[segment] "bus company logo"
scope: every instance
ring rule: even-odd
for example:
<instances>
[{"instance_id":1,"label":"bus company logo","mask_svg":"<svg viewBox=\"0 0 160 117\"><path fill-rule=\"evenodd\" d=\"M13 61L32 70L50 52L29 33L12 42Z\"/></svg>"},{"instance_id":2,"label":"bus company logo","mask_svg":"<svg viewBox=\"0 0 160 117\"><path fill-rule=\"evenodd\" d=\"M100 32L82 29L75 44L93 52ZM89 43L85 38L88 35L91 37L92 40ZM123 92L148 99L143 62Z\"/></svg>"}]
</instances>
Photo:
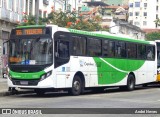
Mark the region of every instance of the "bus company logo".
<instances>
[{"instance_id":1,"label":"bus company logo","mask_svg":"<svg viewBox=\"0 0 160 117\"><path fill-rule=\"evenodd\" d=\"M83 67L84 65L84 61L82 60L79 61L80 67Z\"/></svg>"}]
</instances>

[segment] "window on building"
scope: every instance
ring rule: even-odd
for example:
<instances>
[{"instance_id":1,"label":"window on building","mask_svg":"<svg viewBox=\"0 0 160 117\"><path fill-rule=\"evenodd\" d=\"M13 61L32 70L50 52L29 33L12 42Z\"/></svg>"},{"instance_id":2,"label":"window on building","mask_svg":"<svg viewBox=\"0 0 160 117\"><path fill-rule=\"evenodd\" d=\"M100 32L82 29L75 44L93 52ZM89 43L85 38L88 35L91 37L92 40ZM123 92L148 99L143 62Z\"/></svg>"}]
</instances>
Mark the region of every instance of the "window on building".
<instances>
[{"instance_id":1,"label":"window on building","mask_svg":"<svg viewBox=\"0 0 160 117\"><path fill-rule=\"evenodd\" d=\"M146 26L147 25L147 21L143 21L143 26Z\"/></svg>"},{"instance_id":2,"label":"window on building","mask_svg":"<svg viewBox=\"0 0 160 117\"><path fill-rule=\"evenodd\" d=\"M133 20L129 20L129 24L133 24Z\"/></svg>"},{"instance_id":3,"label":"window on building","mask_svg":"<svg viewBox=\"0 0 160 117\"><path fill-rule=\"evenodd\" d=\"M47 11L44 11L43 13L43 17L46 18L47 16Z\"/></svg>"},{"instance_id":4,"label":"window on building","mask_svg":"<svg viewBox=\"0 0 160 117\"><path fill-rule=\"evenodd\" d=\"M156 19L158 19L158 14L156 14Z\"/></svg>"},{"instance_id":5,"label":"window on building","mask_svg":"<svg viewBox=\"0 0 160 117\"><path fill-rule=\"evenodd\" d=\"M135 2L135 7L140 7L140 2Z\"/></svg>"},{"instance_id":6,"label":"window on building","mask_svg":"<svg viewBox=\"0 0 160 117\"><path fill-rule=\"evenodd\" d=\"M157 7L156 5L156 11L160 10L159 9L158 5Z\"/></svg>"},{"instance_id":7,"label":"window on building","mask_svg":"<svg viewBox=\"0 0 160 117\"><path fill-rule=\"evenodd\" d=\"M139 26L141 24L138 22L134 22L134 25Z\"/></svg>"},{"instance_id":8,"label":"window on building","mask_svg":"<svg viewBox=\"0 0 160 117\"><path fill-rule=\"evenodd\" d=\"M7 9L7 0L2 0L2 7L6 9Z\"/></svg>"},{"instance_id":9,"label":"window on building","mask_svg":"<svg viewBox=\"0 0 160 117\"><path fill-rule=\"evenodd\" d=\"M19 3L20 1L19 5L20 3L19 12L20 13L24 12L23 11L23 2L25 1L20 0Z\"/></svg>"},{"instance_id":10,"label":"window on building","mask_svg":"<svg viewBox=\"0 0 160 117\"><path fill-rule=\"evenodd\" d=\"M28 15L28 0L26 0L26 5L25 10Z\"/></svg>"},{"instance_id":11,"label":"window on building","mask_svg":"<svg viewBox=\"0 0 160 117\"><path fill-rule=\"evenodd\" d=\"M130 12L129 15L132 16L133 16L133 12Z\"/></svg>"},{"instance_id":12,"label":"window on building","mask_svg":"<svg viewBox=\"0 0 160 117\"><path fill-rule=\"evenodd\" d=\"M144 3L144 7L147 7L147 3Z\"/></svg>"},{"instance_id":13,"label":"window on building","mask_svg":"<svg viewBox=\"0 0 160 117\"><path fill-rule=\"evenodd\" d=\"M13 0L9 0L8 3L8 8L11 10L13 10L13 5L14 7L13 2Z\"/></svg>"},{"instance_id":14,"label":"window on building","mask_svg":"<svg viewBox=\"0 0 160 117\"><path fill-rule=\"evenodd\" d=\"M0 0L0 8L2 5L2 0Z\"/></svg>"},{"instance_id":15,"label":"window on building","mask_svg":"<svg viewBox=\"0 0 160 117\"><path fill-rule=\"evenodd\" d=\"M39 10L39 17L42 17L42 12L43 11Z\"/></svg>"},{"instance_id":16,"label":"window on building","mask_svg":"<svg viewBox=\"0 0 160 117\"><path fill-rule=\"evenodd\" d=\"M32 15L34 14L32 14L33 10L33 0L29 0L29 14Z\"/></svg>"},{"instance_id":17,"label":"window on building","mask_svg":"<svg viewBox=\"0 0 160 117\"><path fill-rule=\"evenodd\" d=\"M147 16L147 12L144 12L144 16Z\"/></svg>"},{"instance_id":18,"label":"window on building","mask_svg":"<svg viewBox=\"0 0 160 117\"><path fill-rule=\"evenodd\" d=\"M139 16L139 12L135 12L135 16Z\"/></svg>"},{"instance_id":19,"label":"window on building","mask_svg":"<svg viewBox=\"0 0 160 117\"><path fill-rule=\"evenodd\" d=\"M130 2L129 7L133 7L133 3L131 3Z\"/></svg>"}]
</instances>

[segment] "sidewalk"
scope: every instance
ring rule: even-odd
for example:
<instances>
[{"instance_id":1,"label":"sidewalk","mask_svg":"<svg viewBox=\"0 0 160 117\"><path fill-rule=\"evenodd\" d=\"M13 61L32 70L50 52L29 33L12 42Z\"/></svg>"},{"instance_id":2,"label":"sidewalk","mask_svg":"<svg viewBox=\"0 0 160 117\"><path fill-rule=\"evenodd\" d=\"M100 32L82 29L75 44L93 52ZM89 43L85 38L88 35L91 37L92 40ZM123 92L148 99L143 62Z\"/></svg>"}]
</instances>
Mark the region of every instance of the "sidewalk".
<instances>
[{"instance_id":1,"label":"sidewalk","mask_svg":"<svg viewBox=\"0 0 160 117\"><path fill-rule=\"evenodd\" d=\"M3 96L7 94L8 92L7 79L8 78L4 78L0 77L0 96Z\"/></svg>"},{"instance_id":2,"label":"sidewalk","mask_svg":"<svg viewBox=\"0 0 160 117\"><path fill-rule=\"evenodd\" d=\"M5 96L14 95L12 93L8 91L7 78L4 78L0 77L0 98L1 96ZM33 90L22 89L18 89L18 92L15 94L22 94L29 93L33 93Z\"/></svg>"}]
</instances>

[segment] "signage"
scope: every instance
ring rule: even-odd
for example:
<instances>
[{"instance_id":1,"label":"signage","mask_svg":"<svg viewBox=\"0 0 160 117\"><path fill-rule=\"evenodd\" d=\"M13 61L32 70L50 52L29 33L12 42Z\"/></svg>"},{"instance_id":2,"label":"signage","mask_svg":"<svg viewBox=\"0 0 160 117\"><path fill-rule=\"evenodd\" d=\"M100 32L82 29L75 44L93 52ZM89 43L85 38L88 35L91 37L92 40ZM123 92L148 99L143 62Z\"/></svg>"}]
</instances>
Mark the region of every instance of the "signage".
<instances>
[{"instance_id":1,"label":"signage","mask_svg":"<svg viewBox=\"0 0 160 117\"><path fill-rule=\"evenodd\" d=\"M39 28L40 29L16 29L15 32L16 35L32 35L43 34L43 29Z\"/></svg>"}]
</instances>

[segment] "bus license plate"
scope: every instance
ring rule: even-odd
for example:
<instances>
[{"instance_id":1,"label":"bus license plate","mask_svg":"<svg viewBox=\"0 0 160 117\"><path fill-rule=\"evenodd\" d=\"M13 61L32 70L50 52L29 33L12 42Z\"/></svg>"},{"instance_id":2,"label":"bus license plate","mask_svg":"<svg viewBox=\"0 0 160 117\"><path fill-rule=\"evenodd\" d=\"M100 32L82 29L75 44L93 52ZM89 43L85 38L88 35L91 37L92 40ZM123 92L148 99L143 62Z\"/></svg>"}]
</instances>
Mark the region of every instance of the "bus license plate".
<instances>
[{"instance_id":1,"label":"bus license plate","mask_svg":"<svg viewBox=\"0 0 160 117\"><path fill-rule=\"evenodd\" d=\"M20 84L23 85L28 85L28 81L20 81Z\"/></svg>"}]
</instances>

